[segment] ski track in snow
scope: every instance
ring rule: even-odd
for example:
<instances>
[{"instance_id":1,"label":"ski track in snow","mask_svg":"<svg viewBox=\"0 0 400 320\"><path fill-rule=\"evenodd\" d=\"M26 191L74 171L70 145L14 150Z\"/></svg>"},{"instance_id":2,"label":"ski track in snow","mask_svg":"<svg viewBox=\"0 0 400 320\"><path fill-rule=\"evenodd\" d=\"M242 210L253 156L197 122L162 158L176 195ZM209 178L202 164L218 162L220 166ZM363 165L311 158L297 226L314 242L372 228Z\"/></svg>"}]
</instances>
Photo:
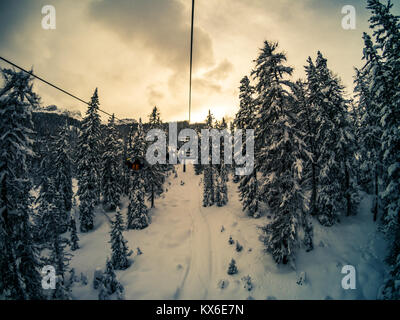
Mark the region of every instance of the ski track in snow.
<instances>
[{"instance_id":1,"label":"ski track in snow","mask_svg":"<svg viewBox=\"0 0 400 320\"><path fill-rule=\"evenodd\" d=\"M190 245L191 257L186 270L181 286L179 287L175 296L176 299L206 299L208 294L208 289L211 283L212 271L211 241L209 224L202 211L201 196L199 185L199 179L194 179L191 174L188 179L182 179L185 183L185 189L189 191L184 194L191 196L193 191L196 195L197 201L193 201L193 199L185 199L189 205L188 211L191 218ZM187 166L187 171L193 171L193 166Z\"/></svg>"}]
</instances>

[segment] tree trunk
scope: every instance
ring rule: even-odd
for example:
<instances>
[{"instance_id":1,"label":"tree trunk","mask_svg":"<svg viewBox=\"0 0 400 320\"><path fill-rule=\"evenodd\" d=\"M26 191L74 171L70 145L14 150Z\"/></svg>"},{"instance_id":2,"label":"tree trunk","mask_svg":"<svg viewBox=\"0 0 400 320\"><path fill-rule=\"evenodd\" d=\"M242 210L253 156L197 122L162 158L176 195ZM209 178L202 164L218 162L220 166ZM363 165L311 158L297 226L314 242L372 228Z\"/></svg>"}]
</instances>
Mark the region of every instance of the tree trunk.
<instances>
[{"instance_id":1,"label":"tree trunk","mask_svg":"<svg viewBox=\"0 0 400 320\"><path fill-rule=\"evenodd\" d=\"M377 221L378 212L379 204L379 200L378 195L379 191L378 180L378 175L377 164L375 167L375 175L374 179L375 187L375 195L374 193L375 198L375 202L373 212L374 216L373 217L373 221Z\"/></svg>"}]
</instances>

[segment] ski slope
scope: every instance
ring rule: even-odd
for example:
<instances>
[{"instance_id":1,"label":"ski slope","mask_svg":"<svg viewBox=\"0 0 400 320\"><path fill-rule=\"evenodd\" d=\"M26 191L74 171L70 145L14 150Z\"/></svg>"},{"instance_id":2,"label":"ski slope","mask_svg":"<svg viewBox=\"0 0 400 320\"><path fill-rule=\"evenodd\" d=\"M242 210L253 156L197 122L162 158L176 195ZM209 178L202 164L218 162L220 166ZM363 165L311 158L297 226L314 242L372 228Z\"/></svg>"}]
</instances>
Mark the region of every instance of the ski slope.
<instances>
[{"instance_id":1,"label":"ski slope","mask_svg":"<svg viewBox=\"0 0 400 320\"><path fill-rule=\"evenodd\" d=\"M119 281L125 286L125 299L302 299L375 299L386 268L382 262L386 253L385 241L377 230L370 213L371 198L366 196L360 206L359 214L354 217L344 218L341 224L330 228L324 228L314 221L314 250L307 253L302 249L298 250L296 271L287 266L277 266L269 255L264 253L262 243L258 240L259 232L257 227L270 221L267 216L256 219L247 217L241 210L241 205L238 199L236 183L228 182L229 198L229 205L220 208L215 206L207 208L202 208L202 176L194 176L193 167L189 165L186 173L182 173L182 167L178 167L178 178L169 177L165 185L166 191L162 197L156 200L156 208L151 210L152 224L144 230L131 230L123 232L129 246L136 253L132 256L133 264L126 270L116 272ZM79 233L81 249L74 252L70 265L79 276L82 272L88 279L88 284L75 283L73 289L73 299L97 299L98 292L92 288L93 274L96 268L104 268L106 259L110 255L109 234L110 227L108 218L112 218L114 213L106 212L99 208L95 220L95 230L87 234ZM341 272L342 267L349 264L356 268L357 290L344 290L341 286L341 281L344 276ZM227 274L228 265L233 257L237 261L238 274L232 276ZM242 278L248 275L252 278L253 289L250 291L245 288ZM241 252L236 252L235 247L227 242L230 236L244 247ZM305 274L306 279L302 285L296 283L300 274ZM126 214L128 202L124 199L122 213ZM136 255L137 246L141 249L143 255ZM224 289L219 285L224 281Z\"/></svg>"}]
</instances>

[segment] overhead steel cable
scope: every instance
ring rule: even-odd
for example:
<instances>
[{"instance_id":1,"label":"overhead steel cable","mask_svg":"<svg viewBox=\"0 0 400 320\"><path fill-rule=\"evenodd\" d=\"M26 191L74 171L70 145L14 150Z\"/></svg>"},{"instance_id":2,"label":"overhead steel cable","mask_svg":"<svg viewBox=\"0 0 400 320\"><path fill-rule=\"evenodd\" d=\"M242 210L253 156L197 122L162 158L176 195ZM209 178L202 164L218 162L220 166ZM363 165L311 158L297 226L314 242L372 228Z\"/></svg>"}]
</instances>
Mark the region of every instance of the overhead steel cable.
<instances>
[{"instance_id":1,"label":"overhead steel cable","mask_svg":"<svg viewBox=\"0 0 400 320\"><path fill-rule=\"evenodd\" d=\"M32 71L28 71L25 69L6 59L0 56L0 59L18 69L28 74L42 82L58 90L83 103L87 105L90 105L90 103L85 101L84 100L69 92L59 87L40 77L34 74L33 73ZM109 116L113 115L101 109L97 109L101 112ZM114 118L121 121L121 120L114 116Z\"/></svg>"},{"instance_id":2,"label":"overhead steel cable","mask_svg":"<svg viewBox=\"0 0 400 320\"><path fill-rule=\"evenodd\" d=\"M194 16L195 4L195 0L192 0L192 6L191 25L191 34L190 53L190 74L189 93L189 124L191 120L191 107L192 93L191 95L192 89L192 74L193 54L193 44L194 24Z\"/></svg>"}]
</instances>

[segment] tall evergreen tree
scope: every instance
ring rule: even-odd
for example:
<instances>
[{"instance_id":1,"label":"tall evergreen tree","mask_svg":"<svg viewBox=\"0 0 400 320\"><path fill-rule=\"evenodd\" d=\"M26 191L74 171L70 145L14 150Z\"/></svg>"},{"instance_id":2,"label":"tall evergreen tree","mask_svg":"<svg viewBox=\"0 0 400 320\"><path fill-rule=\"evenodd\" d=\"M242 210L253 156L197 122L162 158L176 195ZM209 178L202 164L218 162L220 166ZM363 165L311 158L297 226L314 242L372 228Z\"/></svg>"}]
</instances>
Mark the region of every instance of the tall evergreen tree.
<instances>
[{"instance_id":1,"label":"tall evergreen tree","mask_svg":"<svg viewBox=\"0 0 400 320\"><path fill-rule=\"evenodd\" d=\"M112 251L111 262L114 268L118 270L123 270L129 267L130 265L128 258L132 253L128 250L127 241L124 239L123 234L124 227L123 220L120 210L117 210L114 220L112 221L111 232L110 231L111 238L110 242Z\"/></svg>"},{"instance_id":2,"label":"tall evergreen tree","mask_svg":"<svg viewBox=\"0 0 400 320\"><path fill-rule=\"evenodd\" d=\"M376 79L380 76L378 68L368 70L356 70L355 87L355 92L358 98L358 111L361 116L358 128L359 144L361 146L360 155L360 170L363 178L362 182L367 184L367 191L374 194L373 215L373 220L376 221L379 213L380 193L381 185L380 181L382 176L382 160L381 143L382 129L380 125L380 113L379 106L375 103L374 94L370 89L371 76ZM372 42L367 42L366 45L371 46ZM370 46L369 48L373 50Z\"/></svg>"},{"instance_id":3,"label":"tall evergreen tree","mask_svg":"<svg viewBox=\"0 0 400 320\"><path fill-rule=\"evenodd\" d=\"M163 191L163 185L165 181L165 176L168 166L163 165L156 163L158 164L148 165L145 171L146 176L144 180L145 182L145 188L148 195L148 199L151 204L151 208L154 208L155 204L155 198L160 195ZM156 107L154 107L152 112L149 116L149 129L158 129L162 130L162 123L160 113Z\"/></svg>"},{"instance_id":4,"label":"tall evergreen tree","mask_svg":"<svg viewBox=\"0 0 400 320\"><path fill-rule=\"evenodd\" d=\"M129 202L127 217L127 229L144 229L149 225L150 221L148 214L148 210L145 201L145 193L144 182L141 173L133 173L131 180L131 186L129 196L130 204Z\"/></svg>"},{"instance_id":5,"label":"tall evergreen tree","mask_svg":"<svg viewBox=\"0 0 400 320\"><path fill-rule=\"evenodd\" d=\"M99 173L100 167L99 139L100 135L100 118L98 113L99 107L98 90L96 89L90 103L85 117L82 122L81 128L81 132L79 136L78 147L78 193L80 200L80 216L80 230L83 232L87 232L93 229L94 210L95 205L99 203L100 187L100 177Z\"/></svg>"},{"instance_id":6,"label":"tall evergreen tree","mask_svg":"<svg viewBox=\"0 0 400 320\"><path fill-rule=\"evenodd\" d=\"M371 40L369 36L364 35L365 48L364 55L374 73L374 77L369 85L374 95L373 97L379 111L380 124L382 132L381 136L382 172L383 189L381 193L383 211L384 231L391 241L391 247L387 261L392 267L390 278L385 284L384 293L384 299L396 299L400 296L398 285L400 278L399 272L400 268L400 154L400 114L399 110L400 100L400 90L398 84L400 80L400 18L392 13L393 2L383 4L377 0L368 0L368 9L373 13L369 20L375 41L374 45L370 44Z\"/></svg>"},{"instance_id":7,"label":"tall evergreen tree","mask_svg":"<svg viewBox=\"0 0 400 320\"><path fill-rule=\"evenodd\" d=\"M120 184L122 179L121 174L121 161L122 151L118 139L118 133L115 127L115 119L113 114L110 118L106 131L106 136L104 142L104 150L102 160L102 180L103 202L107 207L113 210L119 205L122 189Z\"/></svg>"},{"instance_id":8,"label":"tall evergreen tree","mask_svg":"<svg viewBox=\"0 0 400 320\"><path fill-rule=\"evenodd\" d=\"M43 297L41 290L41 277L38 270L39 264L36 248L32 239L30 217L32 213L31 208L31 200L29 194L31 187L27 165L28 159L32 154L31 148L32 144L32 117L31 110L38 105L39 98L32 90L31 76L22 72L18 72L8 69L3 69L4 86L0 91L0 215L0 268L0 293L11 299L39 299Z\"/></svg>"},{"instance_id":9,"label":"tall evergreen tree","mask_svg":"<svg viewBox=\"0 0 400 320\"><path fill-rule=\"evenodd\" d=\"M317 149L315 143L315 131L316 127L315 123L314 112L309 101L309 94L306 89L306 83L299 79L292 88L293 98L293 113L296 119L296 126L297 130L304 132L303 141L307 147L308 157L304 159L302 177L299 181L303 189L308 191L311 190L311 194L309 198L307 197L304 208L302 210L303 215L301 221L302 227L304 231L304 237L303 242L307 251L311 251L313 248L313 229L311 216L314 215L316 208L316 199L318 187L317 167L315 161ZM311 66L313 66L312 60L310 58Z\"/></svg>"},{"instance_id":10,"label":"tall evergreen tree","mask_svg":"<svg viewBox=\"0 0 400 320\"><path fill-rule=\"evenodd\" d=\"M225 162L224 155L225 149L224 142L224 138L220 142L220 164L215 165L216 180L215 181L215 192L214 190L216 204L220 207L226 205L228 201L228 189L227 191L228 174ZM227 124L224 118L222 118L221 122L215 125L216 129L221 130L219 131L227 130Z\"/></svg>"},{"instance_id":11,"label":"tall evergreen tree","mask_svg":"<svg viewBox=\"0 0 400 320\"><path fill-rule=\"evenodd\" d=\"M327 68L327 60L318 52L315 68L312 64L306 70L308 78L308 84L310 95L309 100L316 113L315 134L315 145L319 147L314 156L318 168L319 186L315 204L317 208L314 212L317 216L320 223L326 226L330 226L337 222L341 213L348 215L354 214L358 193L352 166L352 160L354 156L354 134L348 111L349 101L344 98L344 88L337 77Z\"/></svg>"},{"instance_id":12,"label":"tall evergreen tree","mask_svg":"<svg viewBox=\"0 0 400 320\"><path fill-rule=\"evenodd\" d=\"M263 234L261 238L266 247L266 251L271 253L277 263L287 263L294 264L296 249L299 245L298 235L304 200L304 191L301 185L304 163L308 156L304 139L304 133L297 129L293 110L294 100L291 94L292 83L286 78L292 74L292 68L285 66L286 57L283 53L277 52L278 44L266 41L256 62L256 67L253 74L257 81L256 89L258 96L256 101L260 113L256 123L257 132L255 145L259 148L256 152L260 162L257 164L264 177L262 189L262 194L268 204L274 219L272 223L262 228Z\"/></svg>"},{"instance_id":13,"label":"tall evergreen tree","mask_svg":"<svg viewBox=\"0 0 400 320\"><path fill-rule=\"evenodd\" d=\"M149 116L149 124L151 129L158 128L162 129L161 128L162 124L161 117L161 115L157 107L155 106L152 111L150 115Z\"/></svg>"},{"instance_id":14,"label":"tall evergreen tree","mask_svg":"<svg viewBox=\"0 0 400 320\"><path fill-rule=\"evenodd\" d=\"M203 167L203 206L206 207L211 206L215 204L215 198L216 200L215 194L216 174L214 165L211 162L211 154L209 156L209 164L204 164ZM214 126L214 117L209 109L209 111L205 122L206 124L206 129L211 130ZM211 147L210 149L210 154L211 152Z\"/></svg>"},{"instance_id":15,"label":"tall evergreen tree","mask_svg":"<svg viewBox=\"0 0 400 320\"><path fill-rule=\"evenodd\" d=\"M128 167L125 163L126 160L132 157L132 141L136 131L134 125L130 123L128 133L126 137L124 137L124 157L123 161L124 163L123 169L122 186L122 190L124 195L129 195L130 185L131 179L130 181L131 173L131 168Z\"/></svg>"},{"instance_id":16,"label":"tall evergreen tree","mask_svg":"<svg viewBox=\"0 0 400 320\"><path fill-rule=\"evenodd\" d=\"M256 110L256 105L253 96L255 87L251 86L249 78L246 75L241 81L240 92L239 96L240 104L239 110L236 115L234 123L236 128L244 130L249 129L254 129L253 126L255 120ZM254 167L252 174L239 177L236 179L240 183L239 188L240 200L242 203L242 210L247 211L250 216L256 217L260 217L259 206L259 188L257 176L257 169ZM243 149L246 148L246 142L244 142Z\"/></svg>"},{"instance_id":17,"label":"tall evergreen tree","mask_svg":"<svg viewBox=\"0 0 400 320\"><path fill-rule=\"evenodd\" d=\"M64 227L59 231L65 232L69 223L70 219L70 213L72 206L72 199L73 195L72 186L72 170L69 143L70 145L68 124L66 123L59 132L55 139L53 149L55 154L54 157L54 161L55 173L54 182L57 187L59 192L62 197L64 202L64 206L65 210L60 218L60 222Z\"/></svg>"}]
</instances>

